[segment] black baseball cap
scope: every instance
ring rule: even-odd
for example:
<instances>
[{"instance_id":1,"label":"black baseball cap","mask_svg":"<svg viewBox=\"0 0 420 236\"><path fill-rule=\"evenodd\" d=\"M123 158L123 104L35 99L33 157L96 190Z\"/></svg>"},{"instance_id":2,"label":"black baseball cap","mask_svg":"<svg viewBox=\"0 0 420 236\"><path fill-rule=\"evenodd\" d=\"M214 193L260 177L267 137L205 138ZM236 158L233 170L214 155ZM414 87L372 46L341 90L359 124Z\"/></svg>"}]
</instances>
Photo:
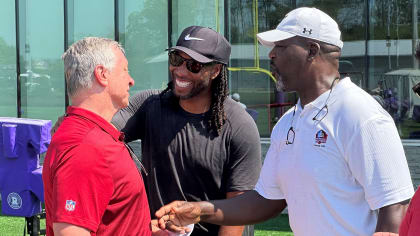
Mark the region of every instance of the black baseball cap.
<instances>
[{"instance_id":1,"label":"black baseball cap","mask_svg":"<svg viewBox=\"0 0 420 236\"><path fill-rule=\"evenodd\" d=\"M228 64L231 51L231 46L229 42L220 34L213 30L209 28L198 26L191 26L185 29L184 29L177 41L176 46L169 48L170 51L179 50L187 54L195 60L202 63L209 63L215 61L224 64Z\"/></svg>"}]
</instances>

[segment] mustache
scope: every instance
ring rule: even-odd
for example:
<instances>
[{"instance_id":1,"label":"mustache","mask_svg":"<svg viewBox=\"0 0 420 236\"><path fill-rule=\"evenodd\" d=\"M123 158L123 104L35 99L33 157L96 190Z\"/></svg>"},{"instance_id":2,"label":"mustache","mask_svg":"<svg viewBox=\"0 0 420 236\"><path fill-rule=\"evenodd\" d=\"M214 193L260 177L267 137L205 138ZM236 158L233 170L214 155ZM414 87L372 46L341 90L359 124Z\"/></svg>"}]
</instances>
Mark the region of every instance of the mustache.
<instances>
[{"instance_id":1,"label":"mustache","mask_svg":"<svg viewBox=\"0 0 420 236\"><path fill-rule=\"evenodd\" d=\"M278 71L277 68L272 60L270 60L270 71L273 73L277 73L278 75Z\"/></svg>"}]
</instances>

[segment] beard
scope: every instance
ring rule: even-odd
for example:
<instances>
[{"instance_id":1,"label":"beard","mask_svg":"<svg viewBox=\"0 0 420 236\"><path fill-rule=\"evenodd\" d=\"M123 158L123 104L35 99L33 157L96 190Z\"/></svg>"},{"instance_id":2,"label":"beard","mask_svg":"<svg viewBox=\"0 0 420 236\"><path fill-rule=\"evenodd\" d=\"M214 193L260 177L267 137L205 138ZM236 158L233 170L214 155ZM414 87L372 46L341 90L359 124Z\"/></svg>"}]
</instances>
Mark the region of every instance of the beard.
<instances>
[{"instance_id":1,"label":"beard","mask_svg":"<svg viewBox=\"0 0 420 236\"><path fill-rule=\"evenodd\" d=\"M285 92L285 89L284 84L280 75L279 74L278 70L277 69L271 61L271 67L270 65L271 72L274 77L276 80L275 84L276 90L280 92L280 91Z\"/></svg>"},{"instance_id":2,"label":"beard","mask_svg":"<svg viewBox=\"0 0 420 236\"><path fill-rule=\"evenodd\" d=\"M275 82L276 90L280 92L280 91L285 92L285 88L280 76L276 76L275 79L276 77L276 84Z\"/></svg>"}]
</instances>

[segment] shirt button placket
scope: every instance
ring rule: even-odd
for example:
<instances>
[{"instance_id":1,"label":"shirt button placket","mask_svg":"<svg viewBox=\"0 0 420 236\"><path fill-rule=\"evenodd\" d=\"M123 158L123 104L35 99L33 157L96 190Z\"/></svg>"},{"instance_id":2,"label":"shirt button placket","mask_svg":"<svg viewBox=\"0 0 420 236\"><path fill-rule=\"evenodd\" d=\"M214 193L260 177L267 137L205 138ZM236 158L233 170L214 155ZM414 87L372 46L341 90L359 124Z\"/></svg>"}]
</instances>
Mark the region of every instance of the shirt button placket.
<instances>
[{"instance_id":1,"label":"shirt button placket","mask_svg":"<svg viewBox=\"0 0 420 236\"><path fill-rule=\"evenodd\" d=\"M296 127L295 132L297 132L301 129L299 128L300 126L301 119L305 118L304 117L304 112L306 111L302 110L301 110L299 115L298 116L296 124Z\"/></svg>"}]
</instances>

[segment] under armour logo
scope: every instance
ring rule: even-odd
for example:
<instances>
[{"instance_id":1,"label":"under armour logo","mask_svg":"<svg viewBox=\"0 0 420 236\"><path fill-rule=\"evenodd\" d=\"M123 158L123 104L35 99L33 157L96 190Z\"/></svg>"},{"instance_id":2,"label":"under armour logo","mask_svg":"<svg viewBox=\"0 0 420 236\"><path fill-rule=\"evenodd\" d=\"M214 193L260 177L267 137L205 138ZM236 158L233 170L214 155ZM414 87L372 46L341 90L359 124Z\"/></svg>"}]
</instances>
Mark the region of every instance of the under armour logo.
<instances>
[{"instance_id":1,"label":"under armour logo","mask_svg":"<svg viewBox=\"0 0 420 236\"><path fill-rule=\"evenodd\" d=\"M302 33L305 33L303 34L308 33L309 33L310 36L312 33L312 29L306 30L308 29L304 28Z\"/></svg>"}]
</instances>

